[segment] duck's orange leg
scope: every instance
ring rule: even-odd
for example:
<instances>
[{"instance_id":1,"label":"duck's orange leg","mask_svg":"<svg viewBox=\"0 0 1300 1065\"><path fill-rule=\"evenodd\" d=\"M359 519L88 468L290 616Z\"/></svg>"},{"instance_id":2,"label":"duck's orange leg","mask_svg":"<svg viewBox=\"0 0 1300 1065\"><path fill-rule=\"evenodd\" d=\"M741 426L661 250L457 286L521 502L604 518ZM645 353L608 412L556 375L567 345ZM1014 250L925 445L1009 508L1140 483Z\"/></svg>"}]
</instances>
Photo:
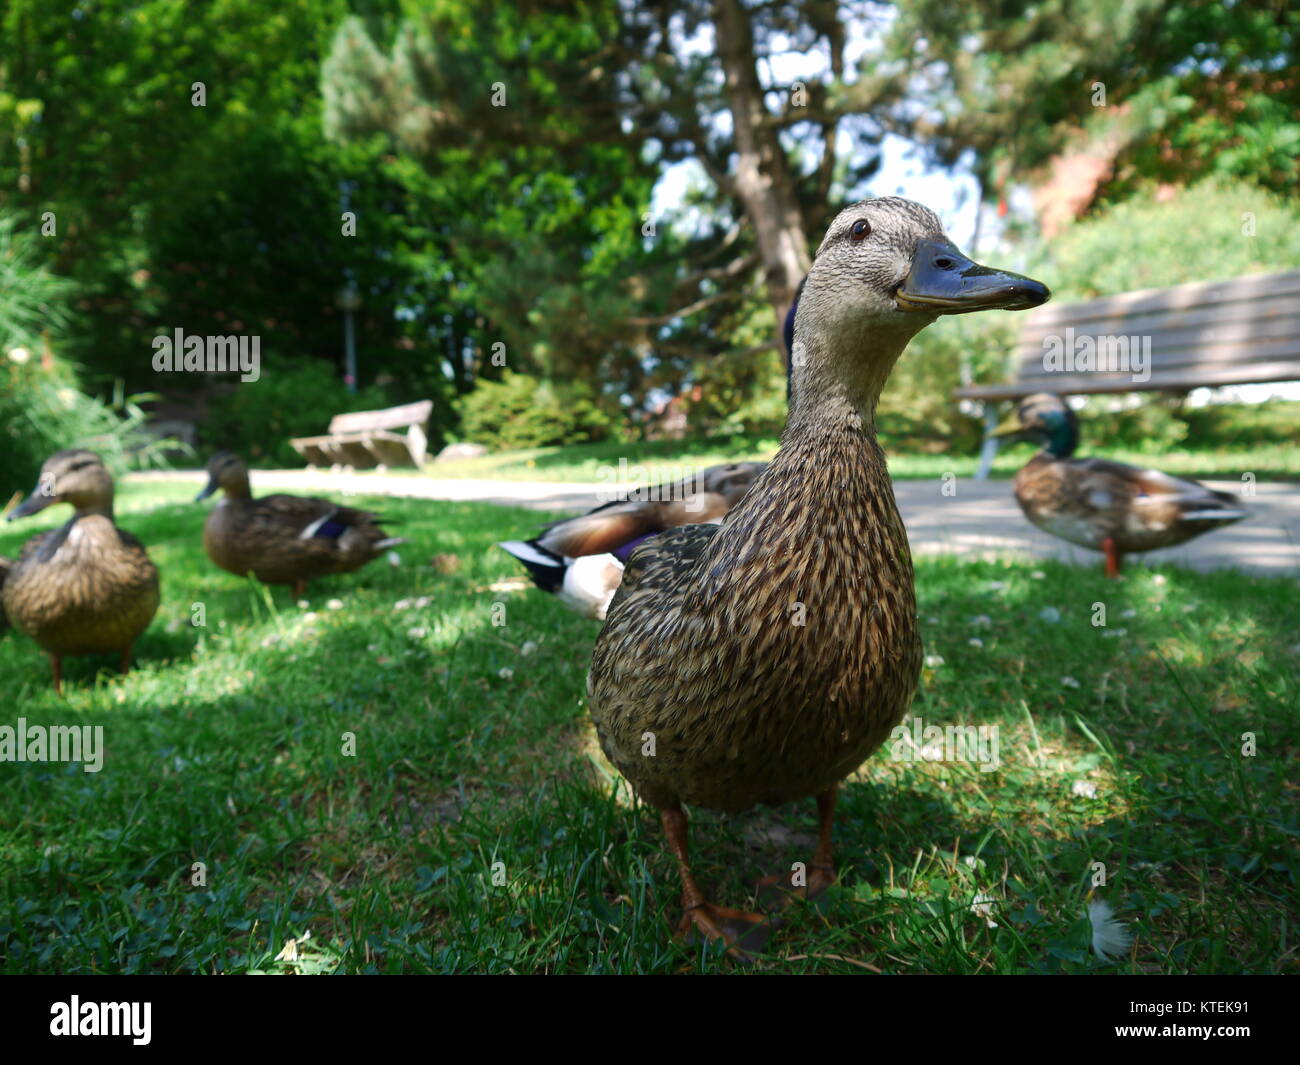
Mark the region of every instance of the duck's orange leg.
<instances>
[{"instance_id":1,"label":"duck's orange leg","mask_svg":"<svg viewBox=\"0 0 1300 1065\"><path fill-rule=\"evenodd\" d=\"M663 828L670 848L677 862L683 889L682 902L684 913L677 932L678 937L685 936L693 926L710 940L722 939L727 945L729 954L741 961L750 960L745 948L758 950L772 929L764 915L716 906L708 901L698 886L690 868L688 850L688 821L679 804L660 809Z\"/></svg>"},{"instance_id":2,"label":"duck's orange leg","mask_svg":"<svg viewBox=\"0 0 1300 1065\"><path fill-rule=\"evenodd\" d=\"M128 644L126 648L122 651L120 663L120 672L124 675L129 672L131 664L131 655L133 644Z\"/></svg>"},{"instance_id":3,"label":"duck's orange leg","mask_svg":"<svg viewBox=\"0 0 1300 1065\"><path fill-rule=\"evenodd\" d=\"M295 601L300 600L305 597L307 585L307 581L304 579L293 582L293 594Z\"/></svg>"},{"instance_id":4,"label":"duck's orange leg","mask_svg":"<svg viewBox=\"0 0 1300 1065\"><path fill-rule=\"evenodd\" d=\"M1117 578L1120 572L1122 557L1113 538L1107 536L1102 542L1101 546L1105 556L1105 573L1108 578Z\"/></svg>"},{"instance_id":5,"label":"duck's orange leg","mask_svg":"<svg viewBox=\"0 0 1300 1065\"><path fill-rule=\"evenodd\" d=\"M788 904L794 897L815 898L836 882L836 872L833 859L832 829L838 791L837 786L817 795L819 822L819 837L817 846L804 883L800 885L794 883L792 874L779 874L759 880L758 889L761 898L770 902L776 891L780 892L779 900L782 905Z\"/></svg>"}]
</instances>

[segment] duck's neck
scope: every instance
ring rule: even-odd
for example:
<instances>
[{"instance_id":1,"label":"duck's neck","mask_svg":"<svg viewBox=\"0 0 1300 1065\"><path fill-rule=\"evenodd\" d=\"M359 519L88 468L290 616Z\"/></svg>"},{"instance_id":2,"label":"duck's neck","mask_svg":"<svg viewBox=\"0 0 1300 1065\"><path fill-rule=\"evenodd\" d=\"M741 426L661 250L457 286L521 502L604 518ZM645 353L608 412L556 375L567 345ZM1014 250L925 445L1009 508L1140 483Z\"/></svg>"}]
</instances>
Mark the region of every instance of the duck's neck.
<instances>
[{"instance_id":1,"label":"duck's neck","mask_svg":"<svg viewBox=\"0 0 1300 1065\"><path fill-rule=\"evenodd\" d=\"M241 502L251 500L251 491L248 477L241 478L222 485L223 490L228 500Z\"/></svg>"},{"instance_id":2,"label":"duck's neck","mask_svg":"<svg viewBox=\"0 0 1300 1065\"><path fill-rule=\"evenodd\" d=\"M110 521L114 521L114 501L112 495L107 498L74 506L73 521L89 516L96 515L105 517Z\"/></svg>"},{"instance_id":3,"label":"duck's neck","mask_svg":"<svg viewBox=\"0 0 1300 1065\"><path fill-rule=\"evenodd\" d=\"M1054 459L1062 459L1070 457L1077 448L1078 440L1077 427L1068 420L1063 420L1051 429L1047 443L1043 449L1043 453L1047 456Z\"/></svg>"}]
</instances>

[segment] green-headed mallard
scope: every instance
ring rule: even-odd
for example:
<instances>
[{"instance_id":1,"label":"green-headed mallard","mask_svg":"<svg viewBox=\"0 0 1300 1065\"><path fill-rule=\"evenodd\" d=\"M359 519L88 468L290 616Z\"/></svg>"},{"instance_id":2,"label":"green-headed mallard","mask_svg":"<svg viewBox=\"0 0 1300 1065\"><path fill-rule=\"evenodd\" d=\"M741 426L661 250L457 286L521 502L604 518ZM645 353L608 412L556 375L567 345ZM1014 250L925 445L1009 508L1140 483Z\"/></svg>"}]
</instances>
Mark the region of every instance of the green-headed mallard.
<instances>
[{"instance_id":1,"label":"green-headed mallard","mask_svg":"<svg viewBox=\"0 0 1300 1065\"><path fill-rule=\"evenodd\" d=\"M405 540L388 536L381 526L381 519L371 512L342 506L325 499L278 494L255 498L251 494L247 467L239 457L225 450L214 455L206 466L210 481L195 499L200 501L220 489L226 495L210 513L204 527L204 548L214 564L241 577L251 573L263 583L292 585L295 598L304 595L308 580L357 570Z\"/></svg>"},{"instance_id":2,"label":"green-headed mallard","mask_svg":"<svg viewBox=\"0 0 1300 1065\"><path fill-rule=\"evenodd\" d=\"M805 283L797 312L792 407L777 455L722 525L686 525L651 539L632 553L594 650L587 688L590 708L603 750L645 801L657 807L683 883L683 933L693 923L706 937L724 939L738 956L737 940L764 918L714 906L695 883L688 861L685 804L730 811L816 796L821 820L820 838L806 886L811 894L833 882L831 827L837 788L886 738L908 709L922 664L910 551L875 428L876 400L895 362L913 336L943 313L1036 307L1049 297L1039 282L976 265L956 249L931 211L908 200L890 197L856 203L837 214L821 245Z\"/></svg>"},{"instance_id":3,"label":"green-headed mallard","mask_svg":"<svg viewBox=\"0 0 1300 1065\"><path fill-rule=\"evenodd\" d=\"M577 613L602 621L632 551L651 536L688 523L717 523L741 500L767 464L760 462L741 462L713 466L679 482L631 491L626 499L610 502L579 516L550 525L539 537L526 541L506 541L497 545L523 563L535 585L553 594Z\"/></svg>"},{"instance_id":4,"label":"green-headed mallard","mask_svg":"<svg viewBox=\"0 0 1300 1065\"><path fill-rule=\"evenodd\" d=\"M1039 528L1069 542L1104 553L1107 576L1117 577L1124 555L1177 545L1204 533L1247 517L1249 513L1234 494L1212 490L1197 482L1104 459L1073 459L1079 436L1076 415L1059 396L1043 392L1023 399L1014 413L995 430L997 436L1041 440L1045 446L1015 475L1014 496L1028 520Z\"/></svg>"},{"instance_id":5,"label":"green-headed mallard","mask_svg":"<svg viewBox=\"0 0 1300 1065\"><path fill-rule=\"evenodd\" d=\"M129 669L132 644L151 622L159 603L159 575L140 541L115 525L113 514L114 483L98 454L87 450L72 449L55 453L44 462L35 491L9 515L9 520L31 515L57 503L69 503L75 510L67 524L34 536L24 546L3 583L4 610L13 626L31 636L51 657L55 691L61 693L62 657L118 652L123 673Z\"/></svg>"}]
</instances>

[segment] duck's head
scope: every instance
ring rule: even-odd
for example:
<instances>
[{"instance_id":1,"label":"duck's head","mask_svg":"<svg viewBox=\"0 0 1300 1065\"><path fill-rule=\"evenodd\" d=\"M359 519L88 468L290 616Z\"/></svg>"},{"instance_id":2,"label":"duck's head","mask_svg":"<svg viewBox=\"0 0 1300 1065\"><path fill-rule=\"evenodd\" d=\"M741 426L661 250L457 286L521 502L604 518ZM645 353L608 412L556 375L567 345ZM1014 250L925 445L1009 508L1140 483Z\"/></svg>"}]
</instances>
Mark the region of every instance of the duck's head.
<instances>
[{"instance_id":1,"label":"duck's head","mask_svg":"<svg viewBox=\"0 0 1300 1065\"><path fill-rule=\"evenodd\" d=\"M836 360L855 365L874 359L877 390L909 339L940 316L995 309L1018 310L1036 307L1051 297L1043 283L1014 273L982 266L961 253L945 233L937 216L924 206L899 197L884 197L855 203L840 212L829 227L801 292L795 325L796 369L804 361L825 363ZM844 377L854 371L852 365L843 365L838 376Z\"/></svg>"},{"instance_id":2,"label":"duck's head","mask_svg":"<svg viewBox=\"0 0 1300 1065\"><path fill-rule=\"evenodd\" d=\"M1046 452L1057 457L1067 457L1075 450L1078 438L1078 424L1076 415L1060 395L1049 393L1037 393L1024 398L1013 413L995 428L993 435L1009 441L1029 440L1043 444Z\"/></svg>"},{"instance_id":3,"label":"duck's head","mask_svg":"<svg viewBox=\"0 0 1300 1065\"><path fill-rule=\"evenodd\" d=\"M224 490L228 496L237 497L249 495L249 480L247 467L240 457L229 451L219 451L211 457L206 467L209 478L207 485L197 494L195 502L200 501L215 493L219 489Z\"/></svg>"},{"instance_id":4,"label":"duck's head","mask_svg":"<svg viewBox=\"0 0 1300 1065\"><path fill-rule=\"evenodd\" d=\"M55 453L42 464L35 489L7 518L11 520L35 514L57 503L69 503L78 514L100 513L112 516L114 485L112 477L98 454L84 449L67 449Z\"/></svg>"}]
</instances>

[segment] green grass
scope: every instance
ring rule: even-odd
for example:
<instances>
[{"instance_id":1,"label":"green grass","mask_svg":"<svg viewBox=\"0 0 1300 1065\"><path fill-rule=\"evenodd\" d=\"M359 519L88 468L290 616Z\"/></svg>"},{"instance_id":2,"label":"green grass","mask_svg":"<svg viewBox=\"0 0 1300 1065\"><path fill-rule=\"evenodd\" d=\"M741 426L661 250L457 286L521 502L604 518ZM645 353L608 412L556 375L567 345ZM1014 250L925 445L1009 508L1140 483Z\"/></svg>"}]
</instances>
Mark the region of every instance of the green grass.
<instances>
[{"instance_id":1,"label":"green grass","mask_svg":"<svg viewBox=\"0 0 1300 1065\"><path fill-rule=\"evenodd\" d=\"M679 889L652 811L632 805L598 756L581 693L596 625L571 615L542 593L500 585L517 569L491 542L534 529L537 514L478 505L360 498L401 522L403 563L320 582L310 590L310 610L210 566L199 544L205 507L179 502L192 487L154 483L120 493L121 523L146 541L163 574L163 604L126 678L96 659L68 662L64 699L54 697L44 656L20 633L0 638L0 684L13 722L103 725L108 753L98 775L71 764L0 764L0 970L8 972L628 972L737 971L716 949L673 941ZM999 726L1002 769L986 774L970 763L904 763L880 751L844 789L836 829L841 878L819 908L797 906L756 971L1023 972L1270 972L1297 969L1297 638L1294 582L1133 566L1122 583L1055 563L971 563L940 559L917 563L921 622L930 659L913 712L927 723ZM719 902L743 906L755 879L809 858L815 817L811 802L734 817L692 813L698 877ZM1104 897L1137 936L1130 957L1106 966L1091 956L1084 912L1096 862L1106 866ZM58 514L4 528L0 552L8 553ZM995 898L994 929L970 907L980 893ZM449 576L430 563L437 554L461 560ZM1107 604L1107 627L1090 625L1095 601ZM1246 731L1257 735L1257 757L1239 755ZM206 886L191 885L193 862L206 864ZM342 754L346 733L356 736L356 756ZM207 626L189 624L201 602Z\"/></svg>"},{"instance_id":2,"label":"green grass","mask_svg":"<svg viewBox=\"0 0 1300 1065\"><path fill-rule=\"evenodd\" d=\"M603 481L623 483L628 477L620 474L620 461L645 468L644 478L654 481L679 478L695 469L726 462L771 459L779 440L735 437L685 441L662 441L588 444L498 452L475 459L429 464L423 471L388 471L410 475L455 479L488 479L599 483ZM1243 472L1253 472L1258 480L1300 479L1300 449L1280 443L1237 447L1174 447L1151 451L1115 447L1090 449L1086 454L1159 469L1174 475L1239 480ZM978 455L898 453L888 448L891 474L898 479L931 479L950 472L960 477L973 476L978 466ZM1028 444L1002 450L993 467L994 477L1012 477L1034 452Z\"/></svg>"}]
</instances>

